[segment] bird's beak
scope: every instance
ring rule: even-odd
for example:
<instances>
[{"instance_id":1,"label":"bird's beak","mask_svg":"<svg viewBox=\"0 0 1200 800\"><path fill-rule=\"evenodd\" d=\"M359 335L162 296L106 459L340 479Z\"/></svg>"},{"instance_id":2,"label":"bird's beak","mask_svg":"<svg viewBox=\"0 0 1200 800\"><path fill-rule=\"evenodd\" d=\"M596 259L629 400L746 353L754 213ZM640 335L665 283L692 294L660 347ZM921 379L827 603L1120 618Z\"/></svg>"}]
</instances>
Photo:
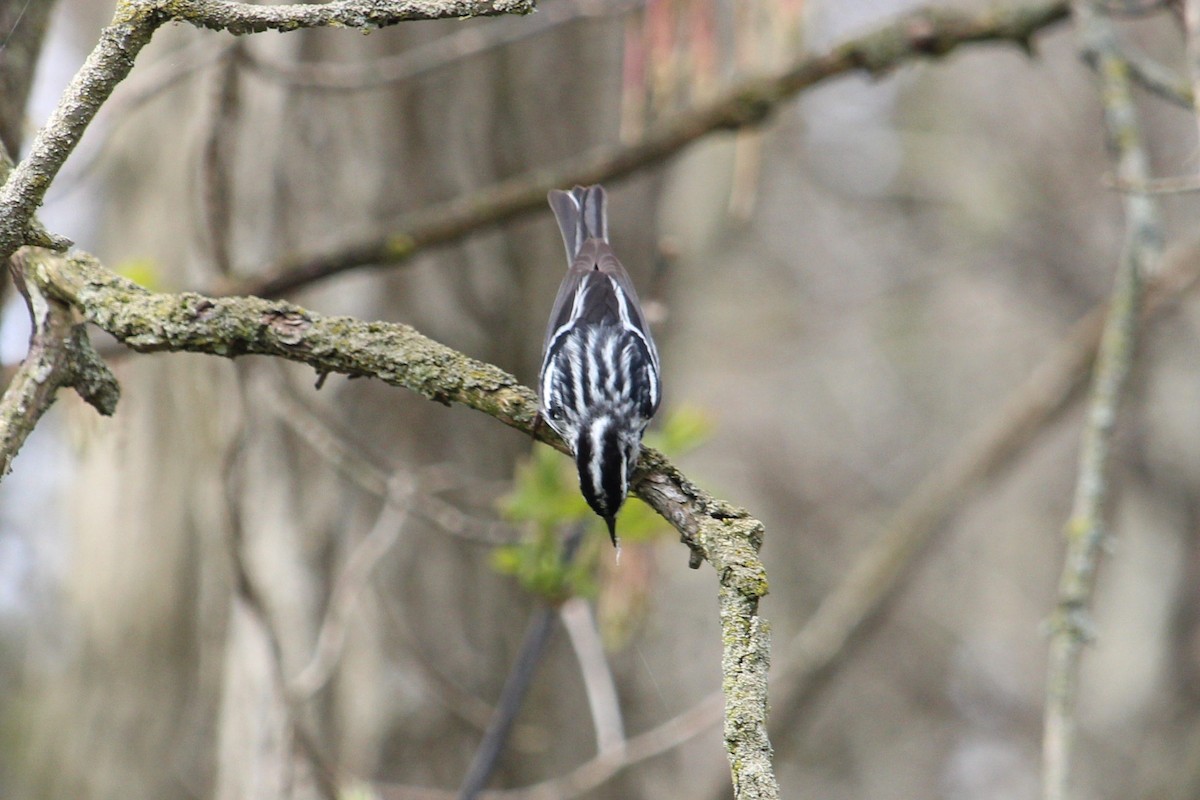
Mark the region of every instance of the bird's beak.
<instances>
[{"instance_id":1,"label":"bird's beak","mask_svg":"<svg viewBox=\"0 0 1200 800\"><path fill-rule=\"evenodd\" d=\"M611 516L605 516L604 519L607 525L613 545L619 549L619 546L616 531L616 516L615 514Z\"/></svg>"}]
</instances>

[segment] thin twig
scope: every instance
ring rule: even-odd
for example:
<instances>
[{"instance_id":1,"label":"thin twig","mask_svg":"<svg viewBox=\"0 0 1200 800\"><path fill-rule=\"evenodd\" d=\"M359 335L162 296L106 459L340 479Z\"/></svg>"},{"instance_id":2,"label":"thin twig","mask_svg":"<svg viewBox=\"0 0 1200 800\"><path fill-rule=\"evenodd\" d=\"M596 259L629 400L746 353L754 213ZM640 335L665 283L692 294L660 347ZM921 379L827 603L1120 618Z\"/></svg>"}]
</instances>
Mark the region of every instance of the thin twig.
<instances>
[{"instance_id":1,"label":"thin twig","mask_svg":"<svg viewBox=\"0 0 1200 800\"><path fill-rule=\"evenodd\" d=\"M1187 70L1190 81L1193 98L1200 97L1200 0L1183 0L1183 19L1185 35L1185 50ZM1200 109L1193 109L1193 114L1196 120L1198 133L1200 133Z\"/></svg>"},{"instance_id":2,"label":"thin twig","mask_svg":"<svg viewBox=\"0 0 1200 800\"><path fill-rule=\"evenodd\" d=\"M230 247L232 232L233 209L232 164L238 133L238 121L240 113L240 47L236 46L224 51L213 89L212 105L201 155L202 203L207 240L216 274L228 277L233 271Z\"/></svg>"},{"instance_id":3,"label":"thin twig","mask_svg":"<svg viewBox=\"0 0 1200 800\"><path fill-rule=\"evenodd\" d=\"M287 690L294 699L308 699L324 686L331 676L343 651L347 627L359 595L375 566L397 540L407 521L416 487L415 481L398 474L390 483L383 506L372 529L354 549L335 581L311 659L287 684Z\"/></svg>"},{"instance_id":4,"label":"thin twig","mask_svg":"<svg viewBox=\"0 0 1200 800\"><path fill-rule=\"evenodd\" d=\"M278 376L257 381L256 390L268 400L268 406L278 410L278 419L334 469L361 489L385 501L389 498L389 486L399 479L400 469L343 429L286 385L281 369ZM516 537L512 526L503 520L474 517L436 496L435 492L463 485L462 477L456 470L451 481L446 475L439 480L437 467L424 467L414 476L420 490L411 499L409 511L434 524L443 532L474 544L489 546L512 543Z\"/></svg>"},{"instance_id":5,"label":"thin twig","mask_svg":"<svg viewBox=\"0 0 1200 800\"><path fill-rule=\"evenodd\" d=\"M235 487L236 464L242 449L235 446L225 451L224 529L228 532L227 548L233 579L233 613L244 617L255 629L254 635L259 637L266 651L270 686L268 703L276 705L284 715L284 722L290 739L287 755L291 759L297 750L308 763L316 789L325 800L339 800L341 779L336 765L328 760L303 722L300 704L286 692L287 681L283 663L283 640L270 610L268 599L260 587L246 554L246 542L242 515L236 512Z\"/></svg>"},{"instance_id":6,"label":"thin twig","mask_svg":"<svg viewBox=\"0 0 1200 800\"><path fill-rule=\"evenodd\" d=\"M642 733L628 739L622 749L601 753L561 776L518 789L485 791L480 796L480 800L569 800L598 788L625 770L677 748L719 723L722 717L723 697L719 691L710 694L686 711ZM382 783L376 786L381 795L389 800L453 800L455 794L446 790Z\"/></svg>"},{"instance_id":7,"label":"thin twig","mask_svg":"<svg viewBox=\"0 0 1200 800\"><path fill-rule=\"evenodd\" d=\"M472 759L458 793L458 800L476 800L489 780L499 762L509 735L549 640L555 616L554 608L542 603L531 613L524 638L515 661L504 684L491 721ZM564 564L571 564L588 527L583 522L576 524L563 540L561 557Z\"/></svg>"},{"instance_id":8,"label":"thin twig","mask_svg":"<svg viewBox=\"0 0 1200 800\"><path fill-rule=\"evenodd\" d=\"M4 37L0 45L0 143L9 153L19 153L25 132L25 109L49 20L57 2L53 0L43 0L39 2L7 2L0 4L0 36Z\"/></svg>"},{"instance_id":9,"label":"thin twig","mask_svg":"<svg viewBox=\"0 0 1200 800\"><path fill-rule=\"evenodd\" d=\"M654 127L633 143L603 145L563 163L538 168L404 218L388 233L352 243L331 252L282 260L259 276L218 286L214 293L277 297L305 285L357 268L391 266L404 262L421 250L453 241L477 230L544 207L547 190L563 186L605 182L662 162L698 139L716 132L760 124L780 105L802 91L831 78L861 72L877 77L916 58L944 56L966 43L1012 42L1029 50L1034 34L1067 17L1067 0L1038 0L1017 5L1002 4L976 13L947 9L922 9L901 16L873 32L845 42L821 54L804 56L774 76L740 81L706 103Z\"/></svg>"},{"instance_id":10,"label":"thin twig","mask_svg":"<svg viewBox=\"0 0 1200 800\"><path fill-rule=\"evenodd\" d=\"M1193 91L1187 79L1157 61L1131 44L1123 42L1122 53L1129 69L1131 80L1145 89L1178 106L1189 110L1193 110Z\"/></svg>"},{"instance_id":11,"label":"thin twig","mask_svg":"<svg viewBox=\"0 0 1200 800\"><path fill-rule=\"evenodd\" d=\"M1187 175L1161 178L1151 178L1139 184L1121 182L1115 178L1107 179L1106 183L1118 191L1129 194L1148 195L1166 195L1190 193L1200 191L1200 175Z\"/></svg>"},{"instance_id":12,"label":"thin twig","mask_svg":"<svg viewBox=\"0 0 1200 800\"><path fill-rule=\"evenodd\" d=\"M461 61L466 58L516 43L572 22L625 15L642 7L646 0L557 0L539 7L538 13L530 19L502 19L483 27L471 27L416 46L402 52L361 63L331 62L282 62L248 51L244 58L248 70L266 79L286 84L291 89L314 91L353 92L379 89L426 74Z\"/></svg>"},{"instance_id":13,"label":"thin twig","mask_svg":"<svg viewBox=\"0 0 1200 800\"><path fill-rule=\"evenodd\" d=\"M1094 371L1086 412L1073 507L1065 531L1067 543L1057 605L1051 617L1043 744L1043 800L1067 800L1071 797L1070 776L1080 664L1083 648L1092 635L1088 613L1106 532L1104 516L1109 498L1111 441L1135 350L1137 322L1144 277L1158 260L1162 245L1163 232L1156 200L1147 194L1123 195L1127 232ZM1083 51L1097 65L1107 138L1114 154L1118 181L1134 185L1145 183L1150 173L1134 102L1128 64L1122 59L1112 22L1100 14L1088 0L1076 0L1073 7Z\"/></svg>"},{"instance_id":14,"label":"thin twig","mask_svg":"<svg viewBox=\"0 0 1200 800\"><path fill-rule=\"evenodd\" d=\"M149 63L144 63L126 80L121 83L104 105L90 134L73 153L72 157L54 182L54 192L50 202L60 202L85 185L84 181L102 161L110 145L116 138L115 133L131 121L139 118L138 111L155 100L166 95L170 89L190 79L205 75L209 66L226 58L229 51L241 45L239 39L215 49L209 41L200 40Z\"/></svg>"},{"instance_id":15,"label":"thin twig","mask_svg":"<svg viewBox=\"0 0 1200 800\"><path fill-rule=\"evenodd\" d=\"M583 681L594 726L597 750L600 755L624 747L625 736L619 700L611 669L588 600L576 597L564 602L558 612L576 655Z\"/></svg>"}]
</instances>

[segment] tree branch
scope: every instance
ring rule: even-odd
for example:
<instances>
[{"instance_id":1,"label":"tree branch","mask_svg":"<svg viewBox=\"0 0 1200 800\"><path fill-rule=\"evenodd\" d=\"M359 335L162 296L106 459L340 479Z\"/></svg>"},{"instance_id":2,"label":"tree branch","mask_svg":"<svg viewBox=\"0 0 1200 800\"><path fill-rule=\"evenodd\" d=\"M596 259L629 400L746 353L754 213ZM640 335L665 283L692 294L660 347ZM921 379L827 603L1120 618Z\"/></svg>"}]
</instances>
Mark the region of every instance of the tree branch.
<instances>
[{"instance_id":1,"label":"tree branch","mask_svg":"<svg viewBox=\"0 0 1200 800\"><path fill-rule=\"evenodd\" d=\"M282 61L248 51L243 56L243 62L248 69L266 79L285 84L291 89L306 91L353 92L375 90L425 74L473 56L516 43L574 21L600 19L628 14L644 5L645 0L559 0L538 10L535 16L528 20L500 19L486 27L470 27L390 55L363 62Z\"/></svg>"},{"instance_id":2,"label":"tree branch","mask_svg":"<svg viewBox=\"0 0 1200 800\"><path fill-rule=\"evenodd\" d=\"M70 307L59 299L45 296L36 283L24 281L26 263L23 252L10 260L10 269L14 282L25 298L32 320L29 351L0 400L0 479L7 475L19 450L42 416L55 400L58 389L70 385L102 414L112 415L120 393L114 377L92 349L83 326L75 324Z\"/></svg>"},{"instance_id":3,"label":"tree branch","mask_svg":"<svg viewBox=\"0 0 1200 800\"><path fill-rule=\"evenodd\" d=\"M421 335L409 326L318 315L288 302L239 297L211 298L192 293L153 293L107 270L88 254L59 255L36 250L41 255L30 263L30 277L51 294L75 306L85 318L138 352L187 351L230 357L253 354L277 356L312 366L317 372L375 377L442 403L459 402L563 450L563 444L546 425L532 431L537 405L534 393L500 368L468 357ZM757 614L758 599L767 593L767 576L758 555L764 526L743 510L715 498L692 484L658 452L646 449L635 475L634 492L676 527L692 551L690 565L696 567L706 558L720 576L719 609L723 640L722 685L726 701L725 734L737 799L756 800L778 797L766 727L766 678L769 648L767 626Z\"/></svg>"},{"instance_id":4,"label":"tree branch","mask_svg":"<svg viewBox=\"0 0 1200 800\"><path fill-rule=\"evenodd\" d=\"M407 216L389 233L351 244L336 251L313 256L288 258L259 276L218 286L218 293L279 296L307 284L359 267L385 267L402 263L425 248L453 241L477 230L544 207L546 193L555 187L606 182L656 164L712 132L762 123L776 108L802 91L828 79L857 72L878 76L919 57L942 57L965 44L1008 41L1030 51L1034 34L1068 16L1067 0L1036 0L1018 5L999 5L981 12L928 8L906 14L872 32L845 42L821 54L805 56L773 76L745 80L724 91L713 100L650 130L641 140L627 145L608 144L556 165L536 168L465 196Z\"/></svg>"},{"instance_id":5,"label":"tree branch","mask_svg":"<svg viewBox=\"0 0 1200 800\"><path fill-rule=\"evenodd\" d=\"M1066 555L1059 586L1059 598L1051 619L1043 742L1043 800L1067 800L1070 796L1070 766L1075 724L1074 716L1082 649L1092 635L1088 612L1106 531L1104 516L1109 498L1109 458L1116 419L1133 359L1144 274L1158 261L1164 234L1156 200L1147 194L1123 194L1127 231L1094 370L1085 421L1073 507L1065 529ZM1145 183L1149 176L1149 165L1133 100L1130 69L1120 53L1113 25L1087 0L1075 0L1074 11L1085 56L1097 66L1107 136L1115 159L1118 182L1134 185Z\"/></svg>"},{"instance_id":6,"label":"tree branch","mask_svg":"<svg viewBox=\"0 0 1200 800\"><path fill-rule=\"evenodd\" d=\"M70 84L52 115L34 140L28 156L17 165L0 191L0 259L5 259L27 240L26 228L54 178L112 91L129 73L139 52L161 25L170 22L187 22L198 27L243 34L270 30L287 31L317 27L378 28L406 21L526 12L534 10L533 0L341 0L324 4L264 6L213 0L124 0L118 4L112 23L103 30L98 42Z\"/></svg>"},{"instance_id":7,"label":"tree branch","mask_svg":"<svg viewBox=\"0 0 1200 800\"><path fill-rule=\"evenodd\" d=\"M171 21L186 22L197 27L243 35L272 30L286 32L307 28L330 27L373 29L386 27L408 21L474 17L513 13L524 14L535 10L532 0L337 0L333 2L284 5L259 5L221 0L125 0L116 13L120 19L123 9L129 16L155 19L160 24Z\"/></svg>"}]
</instances>

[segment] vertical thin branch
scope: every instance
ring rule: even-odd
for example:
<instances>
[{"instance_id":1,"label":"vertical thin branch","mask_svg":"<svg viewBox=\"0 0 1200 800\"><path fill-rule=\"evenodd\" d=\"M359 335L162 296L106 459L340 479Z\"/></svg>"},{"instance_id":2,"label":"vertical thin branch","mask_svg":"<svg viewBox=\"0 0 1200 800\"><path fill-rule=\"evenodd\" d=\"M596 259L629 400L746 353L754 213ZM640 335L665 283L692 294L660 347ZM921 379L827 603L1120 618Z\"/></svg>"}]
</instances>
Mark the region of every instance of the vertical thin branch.
<instances>
[{"instance_id":1,"label":"vertical thin branch","mask_svg":"<svg viewBox=\"0 0 1200 800\"><path fill-rule=\"evenodd\" d=\"M531 614L517 658L506 680L492 718L469 767L458 794L458 800L476 800L493 774L552 632L555 610L550 605L541 605ZM564 564L572 562L587 528L581 523L574 527L563 542L562 555Z\"/></svg>"},{"instance_id":2,"label":"vertical thin branch","mask_svg":"<svg viewBox=\"0 0 1200 800\"><path fill-rule=\"evenodd\" d=\"M239 78L241 48L239 43L224 51L213 89L213 106L201 158L202 188L202 202L212 260L218 275L228 277L232 272L232 260L230 252L233 218L233 195L231 166L237 137L240 108Z\"/></svg>"},{"instance_id":3,"label":"vertical thin branch","mask_svg":"<svg viewBox=\"0 0 1200 800\"><path fill-rule=\"evenodd\" d=\"M559 614L577 657L595 730L597 753L602 754L623 749L625 742L624 725L614 680L588 600L576 597L565 602L559 610Z\"/></svg>"},{"instance_id":4,"label":"vertical thin branch","mask_svg":"<svg viewBox=\"0 0 1200 800\"><path fill-rule=\"evenodd\" d=\"M1193 98L1200 97L1200 0L1185 0L1183 17L1186 36L1186 64ZM1200 110L1194 109L1198 126L1200 132Z\"/></svg>"},{"instance_id":5,"label":"vertical thin branch","mask_svg":"<svg viewBox=\"0 0 1200 800\"><path fill-rule=\"evenodd\" d=\"M416 480L403 473L397 473L388 483L383 506L373 527L364 539L356 545L335 581L313 653L308 663L288 683L286 687L292 698L298 700L310 698L328 682L343 652L348 627L359 596L376 564L390 551L406 524L416 491Z\"/></svg>"},{"instance_id":6,"label":"vertical thin branch","mask_svg":"<svg viewBox=\"0 0 1200 800\"><path fill-rule=\"evenodd\" d=\"M1088 399L1073 508L1065 529L1066 555L1059 587L1059 600L1050 621L1051 625L1043 741L1043 800L1067 800L1070 796L1070 767L1081 654L1091 634L1088 613L1105 535L1104 515L1109 496L1110 471L1108 464L1117 413L1127 382L1135 348L1137 319L1145 273L1157 262L1162 247L1162 232L1157 203L1149 194L1130 193L1123 196L1127 231ZM1084 0L1077 1L1074 10L1084 53L1097 66L1107 136L1115 158L1118 181L1126 185L1145 185L1150 174L1132 96L1130 67L1120 54L1112 23Z\"/></svg>"}]
</instances>

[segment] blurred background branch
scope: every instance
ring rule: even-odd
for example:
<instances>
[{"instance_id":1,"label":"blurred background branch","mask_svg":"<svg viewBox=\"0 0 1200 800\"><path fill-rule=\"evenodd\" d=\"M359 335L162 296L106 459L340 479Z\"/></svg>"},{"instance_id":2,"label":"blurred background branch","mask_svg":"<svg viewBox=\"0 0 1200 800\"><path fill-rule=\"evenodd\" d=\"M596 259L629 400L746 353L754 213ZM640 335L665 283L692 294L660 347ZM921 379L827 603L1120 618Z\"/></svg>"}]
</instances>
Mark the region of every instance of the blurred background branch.
<instances>
[{"instance_id":1,"label":"blurred background branch","mask_svg":"<svg viewBox=\"0 0 1200 800\"><path fill-rule=\"evenodd\" d=\"M1148 194L1123 194L1127 230L1094 366L1082 439L1073 505L1065 527L1066 551L1057 604L1050 619L1050 648L1047 675L1043 765L1043 800L1067 800L1074 795L1071 789L1071 765L1082 648L1095 636L1090 613L1099 562L1108 535L1106 517L1111 508L1112 442L1136 351L1138 320L1145 278L1157 266L1165 237L1157 200ZM1104 109L1105 133L1114 157L1117 179L1125 184L1143 184L1150 178L1149 161L1133 96L1129 66L1121 52L1112 22L1089 0L1079 0L1072 8L1085 56L1095 62Z\"/></svg>"},{"instance_id":2,"label":"blurred background branch","mask_svg":"<svg viewBox=\"0 0 1200 800\"><path fill-rule=\"evenodd\" d=\"M845 41L823 53L803 55L775 75L750 77L723 90L713 99L678 114L645 132L637 141L597 147L563 163L545 165L448 202L428 208L398 222L387 234L348 244L332 252L293 258L267 268L260 276L218 284L214 293L275 297L338 274L363 267L386 267L402 263L426 248L451 242L478 230L502 223L544 206L547 192L557 187L608 182L662 162L699 139L712 134L761 124L781 105L799 93L832 78L860 72L877 77L915 59L944 57L961 46L978 43L1010 42L1032 52L1032 39L1038 32L1066 18L1066 0L1038 1L996 6L981 12L922 7L868 33Z\"/></svg>"},{"instance_id":3,"label":"blurred background branch","mask_svg":"<svg viewBox=\"0 0 1200 800\"><path fill-rule=\"evenodd\" d=\"M7 258L24 242L25 229L59 170L115 87L128 76L137 56L159 27L168 22L187 22L196 26L240 34L270 30L291 30L332 26L371 29L418 19L434 19L510 13L528 13L533 7L529 0L444 0L425 6L345 0L319 5L259 6L238 3L208 4L178 3L165 4L146 0L122 4L58 105L55 113L34 139L28 155L19 162L0 190L0 257Z\"/></svg>"}]
</instances>

